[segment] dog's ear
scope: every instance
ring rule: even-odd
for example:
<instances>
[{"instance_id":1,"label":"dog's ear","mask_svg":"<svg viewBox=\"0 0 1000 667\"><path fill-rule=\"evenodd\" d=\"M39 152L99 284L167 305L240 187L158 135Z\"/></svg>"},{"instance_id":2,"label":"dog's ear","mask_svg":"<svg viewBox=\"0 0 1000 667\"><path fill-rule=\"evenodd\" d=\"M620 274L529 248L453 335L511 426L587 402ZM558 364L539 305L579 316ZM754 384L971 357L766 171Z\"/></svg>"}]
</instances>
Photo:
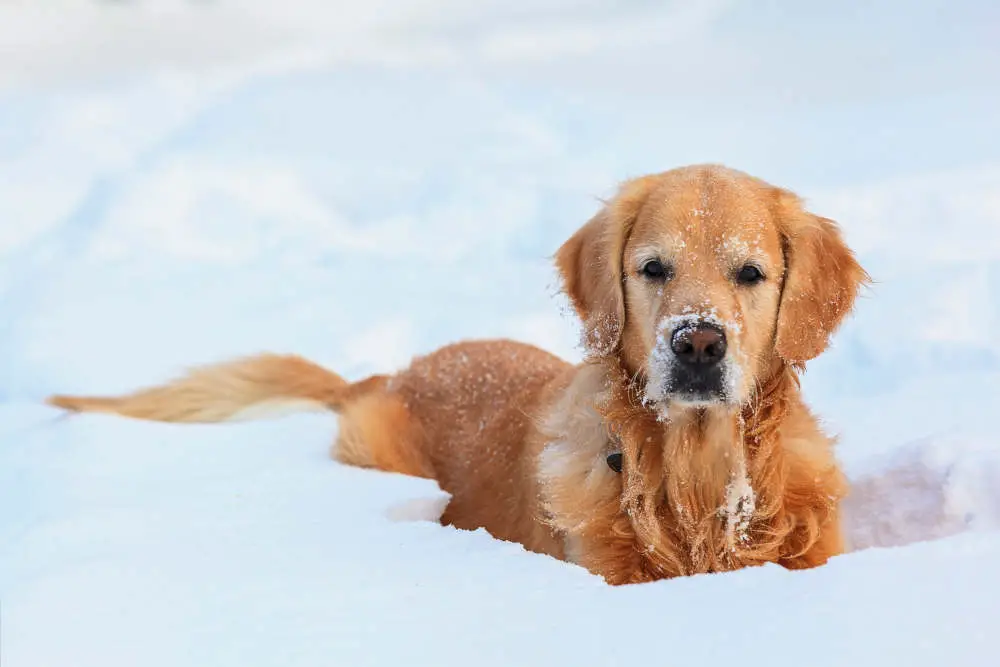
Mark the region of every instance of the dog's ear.
<instances>
[{"instance_id":1,"label":"dog's ear","mask_svg":"<svg viewBox=\"0 0 1000 667\"><path fill-rule=\"evenodd\" d=\"M653 183L653 177L644 177L629 181L622 185L615 197L560 247L555 256L555 261L563 282L564 288L583 324L584 345L587 353L605 356L617 351L626 317L623 289L623 255L625 243Z\"/></svg>"},{"instance_id":2,"label":"dog's ear","mask_svg":"<svg viewBox=\"0 0 1000 667\"><path fill-rule=\"evenodd\" d=\"M787 362L798 365L816 357L828 347L830 338L853 307L859 290L871 280L842 238L839 227L832 220L814 215L804 210L800 199L789 191L779 190L777 216L783 239L786 269L777 322L775 350Z\"/></svg>"}]
</instances>

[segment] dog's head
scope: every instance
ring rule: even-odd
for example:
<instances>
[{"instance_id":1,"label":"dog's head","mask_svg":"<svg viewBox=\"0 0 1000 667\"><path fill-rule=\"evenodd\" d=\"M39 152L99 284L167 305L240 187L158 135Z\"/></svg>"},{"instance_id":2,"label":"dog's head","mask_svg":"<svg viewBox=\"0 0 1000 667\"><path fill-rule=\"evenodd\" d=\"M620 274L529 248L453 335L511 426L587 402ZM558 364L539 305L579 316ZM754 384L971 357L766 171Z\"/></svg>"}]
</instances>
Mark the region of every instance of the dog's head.
<instances>
[{"instance_id":1,"label":"dog's head","mask_svg":"<svg viewBox=\"0 0 1000 667\"><path fill-rule=\"evenodd\" d=\"M626 371L645 379L645 398L662 410L690 407L735 407L744 404L780 361L799 366L827 348L829 338L850 310L867 275L843 241L835 222L806 212L794 194L737 171L717 166L692 166L627 181L613 199L560 248L555 258L570 299L583 322L587 354L598 357L617 356Z\"/></svg>"}]
</instances>

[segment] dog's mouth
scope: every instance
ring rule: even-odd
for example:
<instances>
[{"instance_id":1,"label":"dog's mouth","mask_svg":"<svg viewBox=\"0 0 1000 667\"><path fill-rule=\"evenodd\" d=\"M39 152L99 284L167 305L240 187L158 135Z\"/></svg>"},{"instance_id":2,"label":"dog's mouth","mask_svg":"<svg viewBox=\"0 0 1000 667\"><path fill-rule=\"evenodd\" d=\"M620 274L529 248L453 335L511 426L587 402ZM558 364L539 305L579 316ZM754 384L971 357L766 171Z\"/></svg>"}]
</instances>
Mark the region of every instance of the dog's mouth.
<instances>
[{"instance_id":1,"label":"dog's mouth","mask_svg":"<svg viewBox=\"0 0 1000 667\"><path fill-rule=\"evenodd\" d=\"M728 402L728 397L723 377L724 373L721 367L717 366L704 372L692 372L682 367L675 367L668 377L668 388L664 395L671 403L702 403L707 404Z\"/></svg>"},{"instance_id":2,"label":"dog's mouth","mask_svg":"<svg viewBox=\"0 0 1000 667\"><path fill-rule=\"evenodd\" d=\"M731 409L742 403L740 392L742 370L734 359L728 359L709 369L693 370L662 356L653 355L648 368L643 397L645 403L655 408L664 416L670 410L696 408L702 409L715 407Z\"/></svg>"},{"instance_id":3,"label":"dog's mouth","mask_svg":"<svg viewBox=\"0 0 1000 667\"><path fill-rule=\"evenodd\" d=\"M675 384L671 384L665 389L658 390L648 387L646 393L647 403L653 404L662 414L679 409L707 409L717 407L728 409L738 405L739 401L735 399L722 380L696 378L694 379L685 379Z\"/></svg>"}]
</instances>

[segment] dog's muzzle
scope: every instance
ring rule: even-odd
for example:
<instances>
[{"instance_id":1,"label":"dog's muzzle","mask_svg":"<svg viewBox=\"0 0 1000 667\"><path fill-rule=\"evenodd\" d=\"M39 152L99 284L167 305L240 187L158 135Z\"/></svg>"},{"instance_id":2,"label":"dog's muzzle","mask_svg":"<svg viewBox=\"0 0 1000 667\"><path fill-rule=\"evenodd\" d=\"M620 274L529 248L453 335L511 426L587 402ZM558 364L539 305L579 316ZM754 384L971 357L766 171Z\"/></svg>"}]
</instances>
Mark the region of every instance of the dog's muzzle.
<instances>
[{"instance_id":1,"label":"dog's muzzle","mask_svg":"<svg viewBox=\"0 0 1000 667\"><path fill-rule=\"evenodd\" d=\"M726 356L727 346L725 331L715 324L701 322L679 326L673 331L670 338L670 349L673 354L674 361L669 380L671 393L678 399L695 402L720 400L725 398L725 388L723 362Z\"/></svg>"},{"instance_id":2,"label":"dog's muzzle","mask_svg":"<svg viewBox=\"0 0 1000 667\"><path fill-rule=\"evenodd\" d=\"M728 347L725 329L718 324L701 318L686 318L664 323L649 362L649 376L646 395L652 402L709 403L729 402L732 391L727 353Z\"/></svg>"}]
</instances>

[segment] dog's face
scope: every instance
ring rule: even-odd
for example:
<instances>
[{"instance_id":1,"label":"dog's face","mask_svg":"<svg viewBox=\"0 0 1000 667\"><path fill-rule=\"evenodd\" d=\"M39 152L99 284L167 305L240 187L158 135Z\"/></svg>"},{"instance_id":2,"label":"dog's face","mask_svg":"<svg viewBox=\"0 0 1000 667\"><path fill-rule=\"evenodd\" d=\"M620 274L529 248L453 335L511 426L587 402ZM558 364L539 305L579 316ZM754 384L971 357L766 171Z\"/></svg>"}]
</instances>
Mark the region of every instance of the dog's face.
<instances>
[{"instance_id":1,"label":"dog's face","mask_svg":"<svg viewBox=\"0 0 1000 667\"><path fill-rule=\"evenodd\" d=\"M628 367L646 370L646 398L658 404L668 401L675 405L742 404L752 389L753 383L770 361L784 274L781 234L773 220L768 200L752 187L726 176L705 177L697 172L684 174L689 178L668 179L650 192L625 243L622 268L627 321L622 340L622 353Z\"/></svg>"},{"instance_id":2,"label":"dog's face","mask_svg":"<svg viewBox=\"0 0 1000 667\"><path fill-rule=\"evenodd\" d=\"M718 406L734 408L745 403L779 360L798 365L818 355L828 345L828 339L850 309L866 275L844 243L834 222L806 213L795 195L736 171L714 166L695 166L626 182L616 197L561 248L556 258L569 294L585 326L587 352L597 356L617 355L626 371L645 379L645 398L662 410Z\"/></svg>"}]
</instances>

